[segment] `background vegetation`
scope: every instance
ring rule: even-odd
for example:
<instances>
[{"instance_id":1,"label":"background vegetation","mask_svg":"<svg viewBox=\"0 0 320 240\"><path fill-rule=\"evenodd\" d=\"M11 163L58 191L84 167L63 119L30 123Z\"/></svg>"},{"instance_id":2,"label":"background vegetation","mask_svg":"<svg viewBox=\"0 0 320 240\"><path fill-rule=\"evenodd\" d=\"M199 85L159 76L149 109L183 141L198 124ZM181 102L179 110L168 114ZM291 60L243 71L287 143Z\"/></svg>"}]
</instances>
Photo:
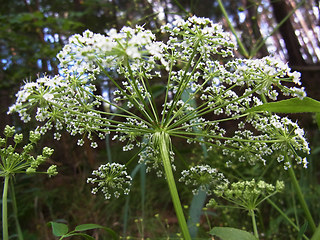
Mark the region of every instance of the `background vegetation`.
<instances>
[{"instance_id":1,"label":"background vegetation","mask_svg":"<svg viewBox=\"0 0 320 240\"><path fill-rule=\"evenodd\" d=\"M144 25L159 35L159 27L179 16L183 18L193 15L210 18L217 22L223 23L225 29L231 29L218 1L202 0L134 0L130 1L120 0L21 0L3 1L0 5L0 125L1 132L6 124L13 124L25 131L32 127L23 125L16 116L6 115L8 108L15 100L14 95L25 80L34 80L39 73L55 74L59 71L55 55L73 33L81 33L87 29L100 33L111 28L121 29L125 25ZM111 159L122 163L134 155L123 152L118 143L100 142L98 151L91 149L89 145L80 148L70 136L66 135L58 143L50 138L42 140L44 145L56 149L51 161L59 165L59 175L53 178L25 176L16 176L16 196L19 210L18 214L25 239L55 239L46 223L55 219L67 223L71 227L83 223L95 223L112 228L123 236L146 237L153 238L171 236L178 228L166 183L152 173L146 175L143 166L130 170L134 178L134 185L129 197L109 202L101 196L92 196L85 180L93 169ZM236 55L246 57L253 56L260 57L273 54L288 62L291 68L302 72L302 83L309 97L320 100L320 68L319 17L320 13L318 1L272 0L262 0L258 1L246 0L239 1L229 0L223 2L231 23L245 48L240 50ZM310 164L308 169L298 172L301 186L315 217L319 222L320 207L318 202L320 174L318 157L320 152L319 131L311 115L294 115L305 129L312 148L312 153L308 160ZM230 226L250 229L250 222L245 221L240 210L208 210L202 212L198 229L198 236L205 236L210 226ZM267 205L261 210L260 229L266 229L266 239L297 239L297 233L289 227L274 209ZM205 154L201 148L186 149L182 144L176 150L178 159L202 158L206 161L216 161L222 171L231 171L225 168L224 159L217 153ZM259 166L250 169L245 166L235 166L232 173L237 178L255 177L264 174L266 180L273 178L275 170L272 166L266 170ZM280 196L282 200L278 204L285 206L293 218L301 210L290 192ZM188 212L193 197L186 187L178 185ZM104 93L112 90L110 85L102 79L97 88ZM91 231L92 236L103 239L102 231ZM13 212L9 221L14 223ZM299 225L304 225L304 220L300 219ZM11 232L16 232L13 223Z\"/></svg>"}]
</instances>

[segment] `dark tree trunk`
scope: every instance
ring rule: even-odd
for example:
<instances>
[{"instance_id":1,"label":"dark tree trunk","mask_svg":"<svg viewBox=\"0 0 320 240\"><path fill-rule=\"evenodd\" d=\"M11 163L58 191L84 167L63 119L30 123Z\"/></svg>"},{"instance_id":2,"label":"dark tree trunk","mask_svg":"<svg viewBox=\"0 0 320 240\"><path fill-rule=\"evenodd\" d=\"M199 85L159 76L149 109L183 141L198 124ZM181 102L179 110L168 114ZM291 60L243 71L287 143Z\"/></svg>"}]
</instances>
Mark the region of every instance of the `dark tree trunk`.
<instances>
[{"instance_id":1,"label":"dark tree trunk","mask_svg":"<svg viewBox=\"0 0 320 240\"><path fill-rule=\"evenodd\" d=\"M295 31L289 17L280 27L279 29L282 37L285 43L288 54L288 59L289 65L294 66L301 66L306 65L306 63L302 56L300 49L301 49L301 46L296 35L295 36ZM271 0L270 2L273 8L274 15L277 22L278 23L280 23L290 12L289 6L287 5L285 0L279 0L275 1Z\"/></svg>"}]
</instances>

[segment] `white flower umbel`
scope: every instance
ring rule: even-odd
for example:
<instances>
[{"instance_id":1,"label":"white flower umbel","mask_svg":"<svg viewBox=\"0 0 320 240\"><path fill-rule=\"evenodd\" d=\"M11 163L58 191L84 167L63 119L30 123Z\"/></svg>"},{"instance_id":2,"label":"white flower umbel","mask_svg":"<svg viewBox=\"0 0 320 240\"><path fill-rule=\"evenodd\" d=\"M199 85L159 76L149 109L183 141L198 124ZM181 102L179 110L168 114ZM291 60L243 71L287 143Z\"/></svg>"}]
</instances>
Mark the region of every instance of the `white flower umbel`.
<instances>
[{"instance_id":1,"label":"white flower umbel","mask_svg":"<svg viewBox=\"0 0 320 240\"><path fill-rule=\"evenodd\" d=\"M186 20L180 19L162 27L162 31L166 36L167 41L157 41L154 34L140 26L134 28L124 27L118 32L112 28L106 35L92 33L89 29L81 35L77 34L71 37L68 43L57 56L60 61L61 74L53 77L43 76L34 83L27 82L17 94L17 102L9 109L10 113L17 111L23 121L28 122L34 117L40 122L38 131L43 134L54 128L59 133L64 129L79 139L78 144L82 146L86 138L90 141L93 148L97 147L94 135L100 137L112 133L113 139L125 143L123 150L128 151L136 147L141 148L140 161L146 163L148 171L155 168L159 176L164 175L168 182L179 220L183 222L183 213L172 175L173 161L171 138L185 139L187 143L207 144L208 149L220 148L226 156L226 162L230 163L234 160L255 164L260 161L266 164L270 156L282 159L285 154L305 166L307 162L300 157L301 152L308 153L308 144L299 127L283 118L265 112L249 113L245 110L269 100L276 100L280 96L302 98L306 95L303 88L293 86L300 85L300 75L296 72L292 72L287 65L272 57L267 57L260 59L232 59L235 46L228 33L224 32L220 24L215 24L207 18L190 17ZM102 77L107 81L111 93L108 99L96 94L95 80ZM189 239L186 224L181 223L185 239ZM109 111L102 111L100 106L108 106ZM289 167L287 159L279 164ZM227 128L228 124L232 124L240 129ZM55 134L56 139L60 138L60 134Z\"/></svg>"},{"instance_id":2,"label":"white flower umbel","mask_svg":"<svg viewBox=\"0 0 320 240\"><path fill-rule=\"evenodd\" d=\"M155 168L161 171L161 158L158 162L157 153L151 153L146 145L151 146L152 135L158 131L164 131L172 136L185 138L188 143L200 142L209 144L209 149L216 147L225 148L224 154L255 164L258 160L266 163L266 159L282 144L288 144L287 138L275 133L274 128L282 128L285 123L280 117L275 117L261 113L249 114L245 112L248 108L261 104L260 95L275 101L279 95L305 97L304 88L288 87L286 83L296 84L300 85L298 72L291 72L287 65L272 57L267 57L260 59L235 59L222 64L219 58L232 57L235 46L228 34L222 30L221 25L212 23L209 19L192 17L187 20L178 20L161 28L169 37L167 42L156 41L154 33L139 26L134 28L125 27L119 32L113 29L109 31L107 36L86 31L81 35L75 35L70 38L68 43L58 55L62 74L52 77L45 76L38 79L36 83L27 82L17 94L17 101L8 112L18 112L22 120L26 122L32 118L30 109L37 108L35 119L43 123L39 130L43 134L56 127L55 139L60 140L60 130L65 129L73 136L80 136L78 144L83 145L85 135L95 149L97 145L93 138L94 133L100 136L112 133L119 141L128 143L122 148L127 152L136 146L145 148L145 153L140 154L141 160L150 165L148 169ZM104 74L116 87L110 100L95 94L96 89L94 84L97 74ZM153 81L161 78L167 78L166 90L160 113L152 88ZM300 131L292 131L288 129L279 133L290 133L290 143L298 151L308 152L308 144ZM239 131L231 132L224 128L224 122L238 120ZM109 112L98 111L100 105L106 105L118 110ZM259 131L242 131L243 127L254 128ZM198 105L194 107L191 103L194 98L198 98ZM296 162L302 162L295 151ZM189 96L185 100L181 98L186 92ZM266 128L265 121L271 126ZM121 82L115 80L121 76ZM143 143L142 139L149 140Z\"/></svg>"},{"instance_id":3,"label":"white flower umbel","mask_svg":"<svg viewBox=\"0 0 320 240\"><path fill-rule=\"evenodd\" d=\"M127 195L130 191L131 182L132 178L127 174L125 166L117 163L109 163L102 165L96 170L91 174L95 177L89 179L88 177L87 182L96 185L92 189L92 193L95 194L100 190L104 195L105 199L110 199L113 194L117 199L120 195L120 193Z\"/></svg>"},{"instance_id":4,"label":"white flower umbel","mask_svg":"<svg viewBox=\"0 0 320 240\"><path fill-rule=\"evenodd\" d=\"M187 185L191 185L190 186L194 195L198 194L199 188L199 186L202 191L205 191L208 195L212 194L215 189L219 188L225 184L227 185L229 182L224 176L222 173L218 172L218 170L207 165L200 165L192 167L188 170L185 170L181 172L182 177L178 181L183 182Z\"/></svg>"}]
</instances>

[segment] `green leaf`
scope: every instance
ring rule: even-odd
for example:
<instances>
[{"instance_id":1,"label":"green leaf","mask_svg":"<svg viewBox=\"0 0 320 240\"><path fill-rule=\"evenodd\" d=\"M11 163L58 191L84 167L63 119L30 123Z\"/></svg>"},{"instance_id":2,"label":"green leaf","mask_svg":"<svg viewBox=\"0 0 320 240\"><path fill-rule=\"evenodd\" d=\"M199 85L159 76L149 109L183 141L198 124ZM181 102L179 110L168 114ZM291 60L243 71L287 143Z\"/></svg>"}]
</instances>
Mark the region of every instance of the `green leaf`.
<instances>
[{"instance_id":1,"label":"green leaf","mask_svg":"<svg viewBox=\"0 0 320 240\"><path fill-rule=\"evenodd\" d=\"M103 229L109 233L111 235L112 239L118 239L118 235L111 229L97 224L84 224L76 226L75 230L73 231L83 231L95 229Z\"/></svg>"},{"instance_id":2,"label":"green leaf","mask_svg":"<svg viewBox=\"0 0 320 240\"><path fill-rule=\"evenodd\" d=\"M70 233L72 234L67 234L66 237L76 236L80 236L87 240L94 240L96 239L91 236L87 234L81 233Z\"/></svg>"},{"instance_id":3,"label":"green leaf","mask_svg":"<svg viewBox=\"0 0 320 240\"><path fill-rule=\"evenodd\" d=\"M202 209L203 209L206 198L206 192L201 190L201 187L199 187L199 191L197 195L194 195L190 205L189 216L188 222L187 222L190 234L192 238L195 238L197 235L198 230L197 223L201 222L200 221L200 218L202 214Z\"/></svg>"},{"instance_id":4,"label":"green leaf","mask_svg":"<svg viewBox=\"0 0 320 240\"><path fill-rule=\"evenodd\" d=\"M312 240L316 240L320 239L320 225L319 225L314 233L314 234L311 239Z\"/></svg>"},{"instance_id":5,"label":"green leaf","mask_svg":"<svg viewBox=\"0 0 320 240\"><path fill-rule=\"evenodd\" d=\"M319 129L320 129L320 113L316 113L315 115L315 119Z\"/></svg>"},{"instance_id":6,"label":"green leaf","mask_svg":"<svg viewBox=\"0 0 320 240\"><path fill-rule=\"evenodd\" d=\"M222 239L223 240L257 240L257 238L255 236L248 232L238 229L227 227L214 227L210 232L210 234L218 237Z\"/></svg>"},{"instance_id":7,"label":"green leaf","mask_svg":"<svg viewBox=\"0 0 320 240\"><path fill-rule=\"evenodd\" d=\"M301 113L308 112L319 113L320 111L320 102L311 98L307 97L303 98L305 99L294 98L275 102L266 103L252 108L247 110L247 112L262 111L268 111L278 113Z\"/></svg>"},{"instance_id":8,"label":"green leaf","mask_svg":"<svg viewBox=\"0 0 320 240\"><path fill-rule=\"evenodd\" d=\"M308 222L305 222L300 229L299 234L298 232L297 240L301 240L303 236L306 231L308 226Z\"/></svg>"},{"instance_id":9,"label":"green leaf","mask_svg":"<svg viewBox=\"0 0 320 240\"><path fill-rule=\"evenodd\" d=\"M84 224L76 226L75 231L84 231L94 229L104 228L103 226L96 224Z\"/></svg>"},{"instance_id":10,"label":"green leaf","mask_svg":"<svg viewBox=\"0 0 320 240\"><path fill-rule=\"evenodd\" d=\"M52 229L53 235L59 237L64 235L68 233L68 226L66 224L54 222L52 222L52 221L47 224L51 225Z\"/></svg>"}]
</instances>

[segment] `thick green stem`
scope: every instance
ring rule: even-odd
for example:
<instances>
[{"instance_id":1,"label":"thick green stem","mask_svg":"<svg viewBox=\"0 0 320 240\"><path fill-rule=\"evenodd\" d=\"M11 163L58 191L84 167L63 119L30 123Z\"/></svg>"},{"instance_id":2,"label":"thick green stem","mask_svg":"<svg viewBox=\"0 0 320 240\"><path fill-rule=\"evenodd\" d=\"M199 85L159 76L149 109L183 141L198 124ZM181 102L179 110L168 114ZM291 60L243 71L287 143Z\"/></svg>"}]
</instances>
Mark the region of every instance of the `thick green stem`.
<instances>
[{"instance_id":1,"label":"thick green stem","mask_svg":"<svg viewBox=\"0 0 320 240\"><path fill-rule=\"evenodd\" d=\"M186 220L183 211L178 193L175 182L172 170L169 153L170 149L169 145L170 143L170 139L167 133L163 132L159 132L158 135L157 141L158 140L157 144L159 144L160 152L164 166L165 174L168 184L171 196L180 227L183 235L183 239L187 240L191 240L191 237L188 229Z\"/></svg>"},{"instance_id":2,"label":"thick green stem","mask_svg":"<svg viewBox=\"0 0 320 240\"><path fill-rule=\"evenodd\" d=\"M289 171L290 178L298 198L300 202L302 208L305 214L305 216L313 232L313 234L316 230L316 226L311 214L308 207L306 202L303 196L303 194L300 187L293 169L291 166L288 171Z\"/></svg>"},{"instance_id":3,"label":"thick green stem","mask_svg":"<svg viewBox=\"0 0 320 240\"><path fill-rule=\"evenodd\" d=\"M254 210L249 210L249 214L251 215L253 228L255 237L258 239L259 239L259 235L258 233L256 221L255 216Z\"/></svg>"},{"instance_id":4,"label":"thick green stem","mask_svg":"<svg viewBox=\"0 0 320 240\"><path fill-rule=\"evenodd\" d=\"M9 180L10 176L8 175L6 175L4 181L3 193L2 200L2 219L3 227L2 225L3 235L3 240L7 240L9 239L8 228L8 224L7 207L7 198L8 192Z\"/></svg>"}]
</instances>

